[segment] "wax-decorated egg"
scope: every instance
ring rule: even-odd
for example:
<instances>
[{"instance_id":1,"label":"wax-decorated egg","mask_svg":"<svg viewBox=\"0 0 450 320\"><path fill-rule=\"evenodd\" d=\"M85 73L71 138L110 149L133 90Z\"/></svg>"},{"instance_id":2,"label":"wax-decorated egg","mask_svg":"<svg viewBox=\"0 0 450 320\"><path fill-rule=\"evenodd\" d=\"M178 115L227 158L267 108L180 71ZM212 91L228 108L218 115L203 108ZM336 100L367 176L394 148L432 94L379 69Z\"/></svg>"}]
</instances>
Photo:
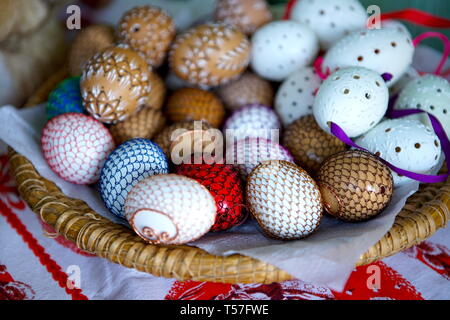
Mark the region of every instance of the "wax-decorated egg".
<instances>
[{"instance_id":1,"label":"wax-decorated egg","mask_svg":"<svg viewBox=\"0 0 450 320\"><path fill-rule=\"evenodd\" d=\"M319 39L321 47L326 50L330 48L334 43L346 35L353 31L365 29L366 25L367 17L366 9L361 4L358 0L324 0L320 1L297 1L292 10L290 19L297 21L310 27L315 32Z\"/></svg>"},{"instance_id":2,"label":"wax-decorated egg","mask_svg":"<svg viewBox=\"0 0 450 320\"><path fill-rule=\"evenodd\" d=\"M305 116L297 120L286 128L283 137L283 146L287 148L295 158L296 163L309 172L314 173L320 168L320 166L325 159L332 155L347 150L346 144L335 137L322 130L317 124L313 116L309 115L310 116Z\"/></svg>"},{"instance_id":3,"label":"wax-decorated egg","mask_svg":"<svg viewBox=\"0 0 450 320\"><path fill-rule=\"evenodd\" d=\"M214 93L196 88L183 88L174 92L169 98L167 104L167 115L170 120L174 122L177 122L193 120L203 120L208 122L212 127L220 127L223 121L225 114L225 110L219 98Z\"/></svg>"},{"instance_id":4,"label":"wax-decorated egg","mask_svg":"<svg viewBox=\"0 0 450 320\"><path fill-rule=\"evenodd\" d=\"M47 119L50 119L58 115L66 113L83 113L84 110L80 90L80 77L73 77L65 80L58 85L55 90L50 93L46 107Z\"/></svg>"},{"instance_id":5,"label":"wax-decorated egg","mask_svg":"<svg viewBox=\"0 0 450 320\"><path fill-rule=\"evenodd\" d=\"M210 231L221 231L226 230L243 222L246 217L244 206L244 202L243 189L239 174L231 165L219 164L182 164L176 168L176 173L193 179L197 181L207 188L215 199L217 211L216 220Z\"/></svg>"},{"instance_id":6,"label":"wax-decorated egg","mask_svg":"<svg viewBox=\"0 0 450 320\"><path fill-rule=\"evenodd\" d=\"M94 25L83 28L73 41L69 54L69 73L73 76L79 76L81 75L85 65L94 55L106 49L114 44L114 30L112 27L101 25Z\"/></svg>"},{"instance_id":7,"label":"wax-decorated egg","mask_svg":"<svg viewBox=\"0 0 450 320\"><path fill-rule=\"evenodd\" d=\"M392 120L384 120L374 128L355 141L358 145L366 149L397 167L406 170L418 173L427 174L438 164L441 154L441 145L438 138L435 133L417 120L405 119L394 119ZM392 171L395 187L401 186L411 180Z\"/></svg>"},{"instance_id":8,"label":"wax-decorated egg","mask_svg":"<svg viewBox=\"0 0 450 320\"><path fill-rule=\"evenodd\" d=\"M320 192L318 187L312 178L302 169L294 164L284 161L268 161L261 164L254 169L249 176L247 183L247 204L251 212L264 232L271 237L282 240L294 240L303 238L316 231L320 224L322 216L322 205Z\"/></svg>"},{"instance_id":9,"label":"wax-decorated egg","mask_svg":"<svg viewBox=\"0 0 450 320\"><path fill-rule=\"evenodd\" d=\"M269 82L251 72L245 72L239 79L228 84L218 88L217 93L228 109L233 111L250 104L260 104L268 106L272 106L274 95L274 90Z\"/></svg>"},{"instance_id":10,"label":"wax-decorated egg","mask_svg":"<svg viewBox=\"0 0 450 320\"><path fill-rule=\"evenodd\" d=\"M154 72L149 72L149 81L151 89L150 93L148 97L146 105L151 108L159 110L162 108L164 103L167 91L166 87L164 82L158 74Z\"/></svg>"},{"instance_id":11,"label":"wax-decorated egg","mask_svg":"<svg viewBox=\"0 0 450 320\"><path fill-rule=\"evenodd\" d=\"M101 172L100 181L100 192L106 207L114 214L122 218L125 218L124 208L125 200L132 187L142 180L150 176L168 173L168 161L160 147L151 141L146 139L137 138L129 140L118 147L107 159Z\"/></svg>"},{"instance_id":12,"label":"wax-decorated egg","mask_svg":"<svg viewBox=\"0 0 450 320\"><path fill-rule=\"evenodd\" d=\"M167 175L158 175L144 179L135 185L128 195L125 205L125 213L128 221L138 235L148 242L154 244L175 245L184 244L196 240L208 232L213 225L216 217L216 204L212 195L205 187L193 179L178 175L171 174Z\"/></svg>"},{"instance_id":13,"label":"wax-decorated egg","mask_svg":"<svg viewBox=\"0 0 450 320\"><path fill-rule=\"evenodd\" d=\"M250 51L250 43L244 34L236 28L228 25L217 23L211 23L209 24L201 25L187 31L177 37L171 49L169 59L172 70L182 79L195 85L216 86L227 83L232 80L236 79L247 67L249 63Z\"/></svg>"},{"instance_id":14,"label":"wax-decorated egg","mask_svg":"<svg viewBox=\"0 0 450 320\"><path fill-rule=\"evenodd\" d=\"M320 168L317 180L322 196L325 208L328 213L342 220L355 222L367 220L374 217L384 210L391 200L393 192L393 179L388 167L381 162L378 158L366 152L355 150L352 150L336 154L327 159Z\"/></svg>"},{"instance_id":15,"label":"wax-decorated egg","mask_svg":"<svg viewBox=\"0 0 450 320\"><path fill-rule=\"evenodd\" d=\"M129 116L138 110L138 108L147 102L147 98L151 91L149 80L149 68L146 62L141 58L139 54L124 45L112 47L100 53L95 55L85 66L81 80L81 89L84 105L89 114L99 121L106 123L114 123L125 120Z\"/></svg>"},{"instance_id":16,"label":"wax-decorated egg","mask_svg":"<svg viewBox=\"0 0 450 320\"><path fill-rule=\"evenodd\" d=\"M313 106L316 94L322 82L322 80L316 73L312 67L307 67L297 71L287 78L279 88L276 95L275 102L275 109L279 116L284 126L286 126L298 119L302 117L313 113Z\"/></svg>"},{"instance_id":17,"label":"wax-decorated egg","mask_svg":"<svg viewBox=\"0 0 450 320\"><path fill-rule=\"evenodd\" d=\"M119 41L129 44L131 48L141 53L145 58L148 64L155 68L159 67L163 62L169 50L171 43L175 36L176 32L174 23L171 17L163 10L157 7L151 6L134 7L124 14L119 24L118 31Z\"/></svg>"},{"instance_id":18,"label":"wax-decorated egg","mask_svg":"<svg viewBox=\"0 0 450 320\"><path fill-rule=\"evenodd\" d=\"M272 14L266 1L264 0L220 0L217 4L215 11L215 20L232 25L236 26L246 34L250 35L263 25L271 21L272 19Z\"/></svg>"},{"instance_id":19,"label":"wax-decorated egg","mask_svg":"<svg viewBox=\"0 0 450 320\"><path fill-rule=\"evenodd\" d=\"M312 63L318 52L319 48L317 37L312 30L306 26L294 21L276 21L267 24L255 32L252 39L251 66L257 74L266 79L276 81L281 81L286 78L293 72Z\"/></svg>"},{"instance_id":20,"label":"wax-decorated egg","mask_svg":"<svg viewBox=\"0 0 450 320\"><path fill-rule=\"evenodd\" d=\"M392 77L386 85L391 86L397 82L403 75L411 64L414 52L414 47L409 35L395 28L384 28L382 29L374 29L354 32L338 41L335 45L333 45L325 55L322 66L324 72L328 69L332 72L338 69L353 66L364 67L375 71L381 75L388 72Z\"/></svg>"},{"instance_id":21,"label":"wax-decorated egg","mask_svg":"<svg viewBox=\"0 0 450 320\"><path fill-rule=\"evenodd\" d=\"M328 123L333 122L337 124L346 132L349 137L356 137L366 132L375 127L385 114L387 110L389 98L389 94L388 89L382 77L374 71L360 67L348 67L335 72L328 77L323 83L319 89L314 102L313 111L314 116L319 126L326 131L330 133Z\"/></svg>"},{"instance_id":22,"label":"wax-decorated egg","mask_svg":"<svg viewBox=\"0 0 450 320\"><path fill-rule=\"evenodd\" d=\"M78 113L67 113L52 118L46 125L43 130L41 140L43 155L51 169L63 179L74 184L85 185L96 183L100 176L100 172L107 158L114 148L114 142L107 128L97 121L85 115Z\"/></svg>"}]
</instances>

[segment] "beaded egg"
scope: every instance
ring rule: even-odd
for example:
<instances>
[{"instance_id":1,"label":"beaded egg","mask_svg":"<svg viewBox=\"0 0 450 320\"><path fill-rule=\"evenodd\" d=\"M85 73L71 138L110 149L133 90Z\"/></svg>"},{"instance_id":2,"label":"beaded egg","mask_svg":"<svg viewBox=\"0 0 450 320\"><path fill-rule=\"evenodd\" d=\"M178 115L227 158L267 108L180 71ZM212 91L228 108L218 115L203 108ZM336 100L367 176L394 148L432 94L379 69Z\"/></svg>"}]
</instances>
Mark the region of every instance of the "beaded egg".
<instances>
[{"instance_id":1,"label":"beaded egg","mask_svg":"<svg viewBox=\"0 0 450 320\"><path fill-rule=\"evenodd\" d=\"M106 123L114 123L125 120L129 116L138 110L138 108L146 103L151 90L149 82L149 68L147 64L138 54L125 45L118 46L109 48L98 54L88 61L84 69L81 81L81 89L84 105L89 114L99 121Z\"/></svg>"},{"instance_id":2,"label":"beaded egg","mask_svg":"<svg viewBox=\"0 0 450 320\"><path fill-rule=\"evenodd\" d=\"M250 43L244 34L236 28L228 25L217 23L212 23L201 25L187 31L176 38L169 55L169 60L172 71L180 78L192 84L199 86L216 86L228 83L230 81L235 79L244 72L249 63L250 53Z\"/></svg>"},{"instance_id":3,"label":"beaded egg","mask_svg":"<svg viewBox=\"0 0 450 320\"><path fill-rule=\"evenodd\" d=\"M171 17L163 10L157 7L151 6L144 6L134 8L124 14L119 24L118 33L119 37L119 41L129 44L132 49L142 53L149 65L155 68L159 67L163 62L169 50L171 43L175 36L176 32L174 23Z\"/></svg>"},{"instance_id":4,"label":"beaded egg","mask_svg":"<svg viewBox=\"0 0 450 320\"><path fill-rule=\"evenodd\" d=\"M322 216L322 206L321 195L318 187L312 178L303 170L299 167L289 162L283 161L267 161L257 166L251 173L248 178L247 185L247 204L249 209L263 231L270 237L282 240L292 240L301 239L316 231L320 224Z\"/></svg>"},{"instance_id":5,"label":"beaded egg","mask_svg":"<svg viewBox=\"0 0 450 320\"><path fill-rule=\"evenodd\" d=\"M129 140L118 147L108 158L101 171L99 187L101 196L107 208L114 214L122 218L125 218L124 208L125 200L132 187L142 180L153 175L164 174L168 174L168 161L160 147L156 144L149 140L138 138Z\"/></svg>"},{"instance_id":6,"label":"beaded egg","mask_svg":"<svg viewBox=\"0 0 450 320\"><path fill-rule=\"evenodd\" d=\"M355 222L367 220L374 217L384 210L391 200L393 192L393 179L388 167L381 162L378 158L368 153L357 150L352 150L336 154L327 159L320 168L317 180L322 196L325 208L328 213L342 220Z\"/></svg>"},{"instance_id":7,"label":"beaded egg","mask_svg":"<svg viewBox=\"0 0 450 320\"><path fill-rule=\"evenodd\" d=\"M153 176L142 180L133 187L127 197L125 205L125 213L128 221L138 235L148 242L153 244L174 245L184 244L196 240L208 232L213 225L216 217L216 204L212 195L205 187L193 179L178 175L170 174Z\"/></svg>"},{"instance_id":8,"label":"beaded egg","mask_svg":"<svg viewBox=\"0 0 450 320\"><path fill-rule=\"evenodd\" d=\"M88 116L78 113L66 113L53 118L47 123L42 132L41 143L44 157L51 169L63 179L74 184L85 185L96 183L99 179L101 170L107 158L114 148L114 142L108 130L104 125Z\"/></svg>"},{"instance_id":9,"label":"beaded egg","mask_svg":"<svg viewBox=\"0 0 450 320\"><path fill-rule=\"evenodd\" d=\"M80 77L73 77L67 79L63 81L50 93L46 107L47 119L50 119L61 114L68 113L83 113L84 110L80 90Z\"/></svg>"},{"instance_id":10,"label":"beaded egg","mask_svg":"<svg viewBox=\"0 0 450 320\"><path fill-rule=\"evenodd\" d=\"M176 168L176 173L193 179L197 181L207 188L215 199L217 210L217 214L215 222L210 231L221 231L226 230L243 222L246 217L243 201L244 201L243 190L239 174L231 165L219 164L182 164Z\"/></svg>"}]
</instances>

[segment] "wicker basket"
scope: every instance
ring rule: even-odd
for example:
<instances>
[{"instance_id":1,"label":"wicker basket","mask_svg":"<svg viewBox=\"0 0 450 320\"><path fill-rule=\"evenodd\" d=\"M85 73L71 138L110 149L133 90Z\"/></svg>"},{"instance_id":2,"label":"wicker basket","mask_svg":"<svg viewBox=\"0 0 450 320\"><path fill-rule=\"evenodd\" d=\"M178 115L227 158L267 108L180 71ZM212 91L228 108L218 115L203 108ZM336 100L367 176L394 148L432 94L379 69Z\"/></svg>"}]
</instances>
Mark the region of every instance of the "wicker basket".
<instances>
[{"instance_id":1,"label":"wicker basket","mask_svg":"<svg viewBox=\"0 0 450 320\"><path fill-rule=\"evenodd\" d=\"M10 149L9 154L12 174L15 178L21 197L27 202L29 206L42 220L50 225L60 234L77 245L81 249L127 267L132 268L158 276L183 280L206 281L230 283L268 283L284 281L293 278L289 274L270 265L246 256L236 255L225 257L211 255L200 249L187 246L158 246L145 243L132 230L112 222L96 213L81 200L71 199L64 195L54 183L43 178L26 158ZM361 256L357 265L363 265L374 262L408 248L421 242L446 225L450 217L450 178L446 183L423 185L417 193L408 200L406 205L396 218L394 226L380 241ZM45 100L55 84L65 77L66 72L60 72L47 82L29 101L28 105L34 105Z\"/></svg>"}]
</instances>

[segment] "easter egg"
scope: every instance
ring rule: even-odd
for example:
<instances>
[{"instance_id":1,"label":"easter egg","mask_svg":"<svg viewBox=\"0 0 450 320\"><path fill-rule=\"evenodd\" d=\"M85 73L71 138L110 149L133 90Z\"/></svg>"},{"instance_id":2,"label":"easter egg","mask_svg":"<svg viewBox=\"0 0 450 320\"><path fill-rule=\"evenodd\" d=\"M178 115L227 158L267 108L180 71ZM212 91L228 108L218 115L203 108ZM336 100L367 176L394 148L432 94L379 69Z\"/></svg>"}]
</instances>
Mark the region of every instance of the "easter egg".
<instances>
[{"instance_id":1,"label":"easter egg","mask_svg":"<svg viewBox=\"0 0 450 320\"><path fill-rule=\"evenodd\" d=\"M420 75L418 71L414 68L413 67L409 67L405 73L394 85L389 88L390 90L390 95L393 96L398 94L405 88L408 83L415 79L420 77Z\"/></svg>"},{"instance_id":2,"label":"easter egg","mask_svg":"<svg viewBox=\"0 0 450 320\"><path fill-rule=\"evenodd\" d=\"M156 175L142 180L134 186L128 195L125 205L125 213L128 221L138 235L148 242L154 244L175 245L184 244L196 240L208 232L213 225L216 217L216 204L212 195L207 189L195 180L182 176L170 174L171 175Z\"/></svg>"},{"instance_id":3,"label":"easter egg","mask_svg":"<svg viewBox=\"0 0 450 320\"><path fill-rule=\"evenodd\" d=\"M269 82L251 72L245 72L239 79L228 84L218 88L217 93L218 95L224 103L226 108L233 111L250 104L260 104L270 106L272 106L274 95L273 88Z\"/></svg>"},{"instance_id":4,"label":"easter egg","mask_svg":"<svg viewBox=\"0 0 450 320\"><path fill-rule=\"evenodd\" d=\"M149 66L156 68L162 64L169 50L171 43L175 36L176 32L174 23L171 17L163 10L157 7L151 6L144 6L140 7L136 7L126 12L119 23L118 33L120 41L129 45L134 50L141 53L145 58Z\"/></svg>"},{"instance_id":5,"label":"easter egg","mask_svg":"<svg viewBox=\"0 0 450 320\"><path fill-rule=\"evenodd\" d=\"M157 73L153 72L149 72L149 81L151 89L150 93L147 98L146 106L158 110L162 109L165 99L167 91L165 84L161 77Z\"/></svg>"},{"instance_id":6,"label":"easter egg","mask_svg":"<svg viewBox=\"0 0 450 320\"><path fill-rule=\"evenodd\" d=\"M337 218L347 221L363 221L374 217L384 210L391 200L393 192L393 180L389 168L385 165L377 158L366 152L355 150L351 150L336 154L327 159L320 168L317 180L323 199L326 211Z\"/></svg>"},{"instance_id":7,"label":"easter egg","mask_svg":"<svg viewBox=\"0 0 450 320\"><path fill-rule=\"evenodd\" d=\"M384 28L382 29L374 29L354 32L340 40L328 50L324 57L322 68L325 72L328 69L332 72L338 69L353 66L364 67L375 71L381 75L387 73L392 74L392 79L387 83L388 87L394 85L403 75L411 64L414 52L414 46L409 35L395 28Z\"/></svg>"},{"instance_id":8,"label":"easter egg","mask_svg":"<svg viewBox=\"0 0 450 320\"><path fill-rule=\"evenodd\" d=\"M284 81L278 90L275 99L275 109L281 120L284 126L286 126L298 119L302 117L313 113L313 106L316 94L323 80L317 75L312 67L306 67L295 72Z\"/></svg>"},{"instance_id":9,"label":"easter egg","mask_svg":"<svg viewBox=\"0 0 450 320\"><path fill-rule=\"evenodd\" d=\"M266 79L276 81L281 81L286 78L293 72L312 63L318 52L319 48L317 37L309 28L295 21L276 21L267 24L255 32L252 38L251 65L253 69L257 74Z\"/></svg>"},{"instance_id":10,"label":"easter egg","mask_svg":"<svg viewBox=\"0 0 450 320\"><path fill-rule=\"evenodd\" d=\"M149 68L146 62L136 52L123 45L109 48L93 57L85 66L81 80L81 89L84 106L91 116L100 121L106 123L114 123L125 120L129 116L138 110L139 107L147 102L147 98L151 90L149 83Z\"/></svg>"},{"instance_id":11,"label":"easter egg","mask_svg":"<svg viewBox=\"0 0 450 320\"><path fill-rule=\"evenodd\" d=\"M295 158L296 163L309 172L313 173L317 171L324 160L332 155L346 150L347 148L345 144L334 136L327 133L318 126L313 116L309 115L298 119L287 127L283 136L283 146L287 148Z\"/></svg>"},{"instance_id":12,"label":"easter egg","mask_svg":"<svg viewBox=\"0 0 450 320\"><path fill-rule=\"evenodd\" d=\"M236 26L246 34L251 35L258 28L272 20L272 14L266 1L264 0L219 0L216 6L215 13L215 20L231 25Z\"/></svg>"},{"instance_id":13,"label":"easter egg","mask_svg":"<svg viewBox=\"0 0 450 320\"><path fill-rule=\"evenodd\" d=\"M140 181L148 177L159 174L164 174L168 173L168 161L160 147L156 144L149 140L138 138L129 140L118 147L107 159L101 172L99 189L101 196L107 208L114 214L122 218L125 218L124 207L126 198L131 189Z\"/></svg>"},{"instance_id":14,"label":"easter egg","mask_svg":"<svg viewBox=\"0 0 450 320\"><path fill-rule=\"evenodd\" d=\"M330 48L334 43L346 35L353 31L365 29L367 18L366 10L358 0L323 0L321 1L297 1L291 12L290 19L297 21L310 27L318 37L321 47L326 50Z\"/></svg>"},{"instance_id":15,"label":"easter egg","mask_svg":"<svg viewBox=\"0 0 450 320\"><path fill-rule=\"evenodd\" d=\"M301 239L316 231L320 224L322 216L322 205L320 192L318 187L312 178L303 170L299 167L291 163L284 161L267 161L256 167L251 173L247 182L247 204L249 209L261 228L268 236L282 240L292 240Z\"/></svg>"},{"instance_id":16,"label":"easter egg","mask_svg":"<svg viewBox=\"0 0 450 320\"><path fill-rule=\"evenodd\" d=\"M313 105L313 114L319 126L324 130L329 132L328 122L333 122L337 124L346 132L349 137L356 137L368 131L378 123L386 113L389 100L389 94L388 89L382 77L374 71L360 67L350 67L336 71L327 78L320 87Z\"/></svg>"},{"instance_id":17,"label":"easter egg","mask_svg":"<svg viewBox=\"0 0 450 320\"><path fill-rule=\"evenodd\" d=\"M197 181L207 188L214 198L216 203L216 208L217 214L215 222L210 231L221 231L226 230L243 222L246 217L243 201L244 201L243 190L239 174L231 165L219 164L182 164L176 168L176 173L193 179Z\"/></svg>"},{"instance_id":18,"label":"easter egg","mask_svg":"<svg viewBox=\"0 0 450 320\"><path fill-rule=\"evenodd\" d=\"M45 126L42 133L41 142L43 155L51 169L63 179L74 184L85 185L96 183L99 179L101 170L107 158L114 148L114 144L113 139L107 129L104 125L88 116L78 113L67 113L52 118Z\"/></svg>"},{"instance_id":19,"label":"easter egg","mask_svg":"<svg viewBox=\"0 0 450 320\"><path fill-rule=\"evenodd\" d=\"M203 120L208 122L212 127L220 127L223 121L225 114L225 110L219 98L214 93L196 88L183 88L174 92L169 98L167 104L167 117L173 122L177 122L193 120Z\"/></svg>"},{"instance_id":20,"label":"easter egg","mask_svg":"<svg viewBox=\"0 0 450 320\"><path fill-rule=\"evenodd\" d=\"M438 138L435 133L417 120L405 119L394 119L392 120L385 120L361 137L355 141L358 145L366 149L397 167L406 170L418 173L427 174L438 164L441 154L441 146ZM399 187L411 180L392 171L395 187Z\"/></svg>"},{"instance_id":21,"label":"easter egg","mask_svg":"<svg viewBox=\"0 0 450 320\"><path fill-rule=\"evenodd\" d=\"M170 66L174 73L182 79L194 85L215 86L228 83L230 81L235 79L244 72L249 63L250 49L250 43L244 34L236 28L228 25L222 24L211 23L198 26L178 36L175 41L170 52L169 58Z\"/></svg>"},{"instance_id":22,"label":"easter egg","mask_svg":"<svg viewBox=\"0 0 450 320\"><path fill-rule=\"evenodd\" d=\"M83 113L84 109L83 108L82 99L80 91L80 77L73 77L65 80L58 85L55 90L50 93L46 107L47 118L50 119L58 115L66 113Z\"/></svg>"}]
</instances>

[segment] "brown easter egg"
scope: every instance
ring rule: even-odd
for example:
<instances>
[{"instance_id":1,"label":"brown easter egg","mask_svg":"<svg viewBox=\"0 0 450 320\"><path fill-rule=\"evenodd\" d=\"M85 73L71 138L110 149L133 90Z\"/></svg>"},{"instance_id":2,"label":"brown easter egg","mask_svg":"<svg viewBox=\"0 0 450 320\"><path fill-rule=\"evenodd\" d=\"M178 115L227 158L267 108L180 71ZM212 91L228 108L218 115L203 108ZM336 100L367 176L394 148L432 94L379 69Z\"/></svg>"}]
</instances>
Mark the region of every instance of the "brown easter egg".
<instances>
[{"instance_id":1,"label":"brown easter egg","mask_svg":"<svg viewBox=\"0 0 450 320\"><path fill-rule=\"evenodd\" d=\"M157 73L153 72L149 72L149 81L151 89L147 102L147 106L151 108L156 109L158 110L162 108L164 103L167 91L164 81L162 79Z\"/></svg>"}]
</instances>

